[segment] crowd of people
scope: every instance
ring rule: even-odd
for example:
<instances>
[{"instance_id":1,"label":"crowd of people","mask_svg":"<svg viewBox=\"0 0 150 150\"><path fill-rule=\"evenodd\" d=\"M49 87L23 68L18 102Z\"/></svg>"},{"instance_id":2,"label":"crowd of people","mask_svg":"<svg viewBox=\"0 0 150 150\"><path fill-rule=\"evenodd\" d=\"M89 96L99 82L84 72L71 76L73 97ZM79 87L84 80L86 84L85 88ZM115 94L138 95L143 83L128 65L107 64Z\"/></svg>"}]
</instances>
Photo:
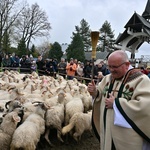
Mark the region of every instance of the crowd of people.
<instances>
[{"instance_id":1,"label":"crowd of people","mask_svg":"<svg viewBox=\"0 0 150 150\"><path fill-rule=\"evenodd\" d=\"M37 59L36 61L32 56L33 55L27 56L29 55L23 55L22 58L19 58L18 55L16 55L12 56L11 54L7 55L7 53L4 58L2 58L0 63L3 70L8 69L15 69L19 67L20 71L20 73L30 73L34 71L38 71L38 74L41 75L47 75L51 76L56 77L57 72L58 73L64 77L66 79L71 80L76 77L77 78L82 82L84 81L87 83L89 83L93 73L93 77L95 80L95 82L99 82L105 75L109 74L109 71L103 61L102 61L99 63L94 65L94 69L92 74L92 69L93 65L92 61L87 61L84 63L75 59L71 58L69 59L71 60L67 61L63 58L62 57L59 63L56 59L49 58L44 60L40 54Z\"/></svg>"},{"instance_id":2,"label":"crowd of people","mask_svg":"<svg viewBox=\"0 0 150 150\"><path fill-rule=\"evenodd\" d=\"M44 64L44 61L41 56L39 56L36 62L38 71L41 74L45 73L45 70L50 76L54 76L58 73L64 77L64 78L68 80L72 80L73 78L77 78L82 82L83 80L87 82L86 83L90 82L90 81L92 74L92 61L86 61L86 63L81 62L76 59L70 58L69 62L68 62L63 58L62 57L60 62L56 61L58 60L52 59L48 59ZM99 64L95 64L94 67L93 75L95 80L95 82L100 81L103 77L109 73L109 71L103 61L102 60ZM45 63L46 63L46 67L45 68Z\"/></svg>"},{"instance_id":3,"label":"crowd of people","mask_svg":"<svg viewBox=\"0 0 150 150\"><path fill-rule=\"evenodd\" d=\"M3 71L7 69L9 70L13 69L17 69L19 68L21 73L29 73L33 71L36 71L36 63L35 60L34 60L32 55L30 55L30 57L27 55L23 55L20 59L18 55L16 55L6 54L3 59L1 56L0 63L0 67L2 67ZM35 67L33 67L34 65Z\"/></svg>"},{"instance_id":4,"label":"crowd of people","mask_svg":"<svg viewBox=\"0 0 150 150\"><path fill-rule=\"evenodd\" d=\"M78 78L82 83L84 80L87 85L91 80L92 79L94 79L95 83L97 84L101 81L104 76L110 73L109 69L105 63L103 62L105 61L99 61L101 62L95 64L95 61L94 63L90 60L88 60L85 62L84 63L76 59L71 58L69 59L71 60L67 61L63 58L62 57L59 63L56 59L49 58L44 60L40 54L36 60L35 60L32 55L28 56L29 55L23 55L22 58L19 58L18 55L11 56L13 55L9 54L6 54L3 59L1 56L0 61L0 67L3 67L3 70L8 69L14 69L19 67L20 71L20 73L31 73L34 71L38 71L38 74L41 75L47 75L55 77L58 73L64 77L66 79L71 80L74 78ZM147 68L141 67L141 72L142 72L150 77L150 67Z\"/></svg>"}]
</instances>

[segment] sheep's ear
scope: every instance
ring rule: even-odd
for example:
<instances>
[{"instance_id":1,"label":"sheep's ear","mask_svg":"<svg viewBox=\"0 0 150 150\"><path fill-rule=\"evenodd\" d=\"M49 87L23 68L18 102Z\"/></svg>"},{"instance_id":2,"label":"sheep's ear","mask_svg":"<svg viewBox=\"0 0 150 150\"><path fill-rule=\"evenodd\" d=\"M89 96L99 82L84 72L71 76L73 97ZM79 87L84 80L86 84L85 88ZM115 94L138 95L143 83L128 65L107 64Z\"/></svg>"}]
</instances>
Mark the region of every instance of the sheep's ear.
<instances>
[{"instance_id":1,"label":"sheep's ear","mask_svg":"<svg viewBox=\"0 0 150 150\"><path fill-rule=\"evenodd\" d=\"M20 92L23 92L19 89L17 89L17 94L21 95L25 95L22 93Z\"/></svg>"},{"instance_id":2,"label":"sheep's ear","mask_svg":"<svg viewBox=\"0 0 150 150\"><path fill-rule=\"evenodd\" d=\"M5 108L8 109L8 107L7 106L13 101L9 101L5 103Z\"/></svg>"},{"instance_id":3,"label":"sheep's ear","mask_svg":"<svg viewBox=\"0 0 150 150\"><path fill-rule=\"evenodd\" d=\"M21 120L21 118L16 114L13 115L13 120L16 122L20 122Z\"/></svg>"},{"instance_id":4,"label":"sheep's ear","mask_svg":"<svg viewBox=\"0 0 150 150\"><path fill-rule=\"evenodd\" d=\"M47 109L50 109L52 107L48 104L44 103L44 107Z\"/></svg>"}]
</instances>

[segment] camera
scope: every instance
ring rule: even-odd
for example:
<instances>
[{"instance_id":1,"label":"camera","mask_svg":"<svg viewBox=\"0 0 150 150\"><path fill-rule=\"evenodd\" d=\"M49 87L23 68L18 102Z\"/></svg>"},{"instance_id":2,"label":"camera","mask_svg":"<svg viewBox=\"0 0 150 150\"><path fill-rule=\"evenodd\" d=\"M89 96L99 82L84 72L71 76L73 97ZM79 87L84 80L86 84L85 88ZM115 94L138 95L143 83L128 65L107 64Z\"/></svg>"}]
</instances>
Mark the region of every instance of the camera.
<instances>
[{"instance_id":1,"label":"camera","mask_svg":"<svg viewBox=\"0 0 150 150\"><path fill-rule=\"evenodd\" d=\"M73 70L71 66L70 69L71 72Z\"/></svg>"}]
</instances>

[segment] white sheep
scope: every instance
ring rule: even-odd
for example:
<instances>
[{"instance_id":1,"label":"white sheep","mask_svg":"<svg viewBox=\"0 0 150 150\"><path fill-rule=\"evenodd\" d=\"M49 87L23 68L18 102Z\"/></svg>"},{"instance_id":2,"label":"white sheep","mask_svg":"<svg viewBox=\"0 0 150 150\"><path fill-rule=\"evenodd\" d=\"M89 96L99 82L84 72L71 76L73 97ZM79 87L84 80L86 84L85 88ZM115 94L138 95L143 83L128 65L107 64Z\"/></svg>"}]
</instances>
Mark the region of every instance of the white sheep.
<instances>
[{"instance_id":1,"label":"white sheep","mask_svg":"<svg viewBox=\"0 0 150 150\"><path fill-rule=\"evenodd\" d=\"M16 112L11 112L7 114L6 114L4 118L3 117L3 121L0 126L0 150L10 150L10 145L12 137L13 134L17 126L17 123L20 122L20 118Z\"/></svg>"},{"instance_id":2,"label":"white sheep","mask_svg":"<svg viewBox=\"0 0 150 150\"><path fill-rule=\"evenodd\" d=\"M61 137L62 124L64 123L64 104L65 94L62 92L58 94L57 105L56 105L52 107L50 108L52 109L47 110L45 119L46 121L46 127L45 138L50 145L52 146L54 145L50 142L49 137L50 129L56 129L57 131L57 136L60 141L63 142L62 138Z\"/></svg>"},{"instance_id":3,"label":"white sheep","mask_svg":"<svg viewBox=\"0 0 150 150\"><path fill-rule=\"evenodd\" d=\"M79 112L83 112L84 111L84 107L81 99L77 97L73 97L73 99L66 104L65 107L66 108L65 111L65 125L67 125L68 124L70 119L75 113Z\"/></svg>"},{"instance_id":4,"label":"white sheep","mask_svg":"<svg viewBox=\"0 0 150 150\"><path fill-rule=\"evenodd\" d=\"M10 93L4 89L0 90L0 101L3 100L8 101L12 99L10 98L12 98ZM6 88L7 90L7 87Z\"/></svg>"},{"instance_id":5,"label":"white sheep","mask_svg":"<svg viewBox=\"0 0 150 150\"><path fill-rule=\"evenodd\" d=\"M2 80L6 82L7 83L9 83L9 80L8 75L4 74L6 75L2 76Z\"/></svg>"},{"instance_id":6,"label":"white sheep","mask_svg":"<svg viewBox=\"0 0 150 150\"><path fill-rule=\"evenodd\" d=\"M25 150L35 150L38 142L39 142L40 138L40 136L44 133L45 129L45 122L44 118L46 110L45 110L46 108L44 104L42 103L39 104L37 108L35 113L33 113L27 117L27 118L15 131L13 135L12 140L10 147L11 147L10 150L21 149L21 148Z\"/></svg>"},{"instance_id":7,"label":"white sheep","mask_svg":"<svg viewBox=\"0 0 150 150\"><path fill-rule=\"evenodd\" d=\"M57 136L60 141L63 141L61 137L61 125L59 125L63 123L65 116L65 124L66 126L69 122L70 118L77 112L83 112L85 107L83 104L83 102L85 106L86 101L83 101L83 95L86 96L82 93L81 95L79 92L79 85L81 85L76 79L69 81L62 79L58 77L58 80L55 79L51 77L43 76L39 76L35 73L31 74L20 74L17 72L12 72L6 71L2 76L0 80L0 86L1 90L0 91L1 98L3 101L3 98L6 97L6 102L12 100L19 100L23 106L24 107L24 111L23 124L18 127L19 128L27 121L26 119L29 116L34 112L35 112L33 105L31 104L32 102L37 100L53 106L49 111L53 115L49 117L50 118L51 118L49 122L48 123L48 118L46 119L45 120L47 123L47 127L49 127L49 125L53 125L58 131ZM65 99L58 98L58 94L62 92L66 93L65 94ZM72 95L71 94L71 89L73 92L73 89L77 89L77 93ZM39 135L35 137L35 136L30 134L31 138L36 139L37 141ZM37 125L31 125L35 127L34 128L33 130L40 130L40 128L38 129ZM31 120L29 121L28 119L29 124L34 124ZM22 131L24 132L30 131L28 131L28 127L26 127L26 131ZM57 117L53 117L55 113L56 115L57 113ZM4 82L8 80L8 83ZM65 106L65 111L64 108L63 103ZM36 141L33 145L35 146ZM28 125L25 126L30 126L28 123ZM7 95L5 96L3 97L3 95ZM3 76L3 81L2 79ZM22 79L24 78L25 80ZM13 80L14 82L11 81ZM42 130L41 133L43 132ZM26 142L27 143L30 141ZM31 150L31 146L30 149Z\"/></svg>"},{"instance_id":8,"label":"white sheep","mask_svg":"<svg viewBox=\"0 0 150 150\"><path fill-rule=\"evenodd\" d=\"M92 109L92 97L87 90L87 87L86 86L82 84L82 85L79 86L79 91L82 96L82 100L84 107L84 112L86 112Z\"/></svg>"},{"instance_id":9,"label":"white sheep","mask_svg":"<svg viewBox=\"0 0 150 150\"><path fill-rule=\"evenodd\" d=\"M74 114L71 118L68 125L63 127L62 132L63 136L64 135L69 132L74 128L75 129L71 132L73 132L74 130L73 137L76 141L79 141L81 138L81 134L82 136L83 132L87 130L92 131L92 127L91 122L92 111L91 111L87 113L85 113L79 112Z\"/></svg>"},{"instance_id":10,"label":"white sheep","mask_svg":"<svg viewBox=\"0 0 150 150\"><path fill-rule=\"evenodd\" d=\"M24 122L30 114L31 114L36 111L36 107L31 103L33 102L27 102L22 105L24 113L22 120L22 122Z\"/></svg>"},{"instance_id":11,"label":"white sheep","mask_svg":"<svg viewBox=\"0 0 150 150\"><path fill-rule=\"evenodd\" d=\"M58 104L58 103L62 103L62 100L64 102L65 101L64 96L64 91L62 90L58 91L57 90L57 94L53 94L55 95L49 98L46 98L44 101L47 105L52 106L54 106ZM60 95L59 96L59 94L60 94Z\"/></svg>"},{"instance_id":12,"label":"white sheep","mask_svg":"<svg viewBox=\"0 0 150 150\"><path fill-rule=\"evenodd\" d=\"M62 142L64 142L62 138L61 137L62 123L63 125L64 119L64 106L63 104L59 104L55 106L54 106L49 110L47 112L45 120L46 120L46 127L45 136L44 136L46 140L49 144L50 146L54 146L53 145L50 140L49 138L50 130L52 129L56 129L57 131L57 138Z\"/></svg>"}]
</instances>

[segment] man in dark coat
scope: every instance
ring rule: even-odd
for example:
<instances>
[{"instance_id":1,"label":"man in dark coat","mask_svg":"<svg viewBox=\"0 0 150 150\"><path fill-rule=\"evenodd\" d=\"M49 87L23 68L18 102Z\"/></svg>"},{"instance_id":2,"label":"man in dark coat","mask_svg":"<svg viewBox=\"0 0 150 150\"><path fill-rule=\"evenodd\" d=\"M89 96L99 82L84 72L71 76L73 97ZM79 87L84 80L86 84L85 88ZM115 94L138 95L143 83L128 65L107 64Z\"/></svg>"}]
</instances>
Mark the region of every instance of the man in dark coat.
<instances>
[{"instance_id":1,"label":"man in dark coat","mask_svg":"<svg viewBox=\"0 0 150 150\"><path fill-rule=\"evenodd\" d=\"M38 73L40 76L45 74L45 63L41 55L39 55L36 62L38 71Z\"/></svg>"}]
</instances>

